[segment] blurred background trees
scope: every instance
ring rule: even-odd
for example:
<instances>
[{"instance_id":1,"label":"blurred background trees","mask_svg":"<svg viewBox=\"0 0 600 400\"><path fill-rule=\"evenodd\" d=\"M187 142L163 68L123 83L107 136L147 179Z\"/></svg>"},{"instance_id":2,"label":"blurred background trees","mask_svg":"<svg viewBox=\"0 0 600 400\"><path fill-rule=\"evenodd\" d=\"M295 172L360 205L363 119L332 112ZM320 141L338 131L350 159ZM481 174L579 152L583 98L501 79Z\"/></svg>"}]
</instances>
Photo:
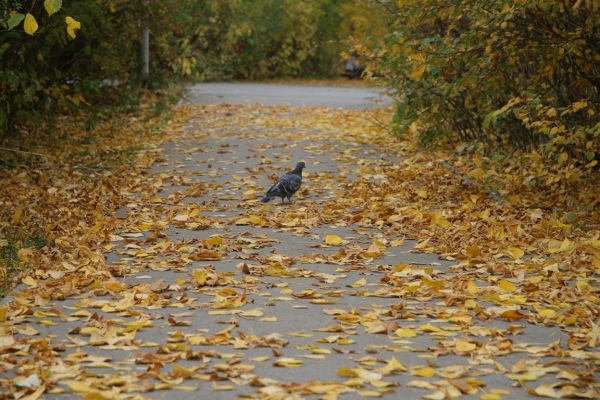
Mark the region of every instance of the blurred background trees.
<instances>
[{"instance_id":1,"label":"blurred background trees","mask_svg":"<svg viewBox=\"0 0 600 400\"><path fill-rule=\"evenodd\" d=\"M372 44L381 43L386 30L381 7L366 0L100 0L93 1L83 0L3 0L0 8L0 136L12 131L16 123L32 122L69 108L112 102L135 95L140 84L140 64L141 28L148 26L151 32L151 64L149 81L150 87L161 87L183 81L238 79L260 79L286 77L336 77L343 71L341 52L349 48L354 37ZM24 20L15 25L19 16L31 15L40 27L28 34ZM74 38L67 31L67 16L81 25ZM58 9L50 14L46 8L50 3Z\"/></svg>"},{"instance_id":2,"label":"blurred background trees","mask_svg":"<svg viewBox=\"0 0 600 400\"><path fill-rule=\"evenodd\" d=\"M0 5L0 136L13 131L15 125L41 121L70 108L135 100L140 86L140 64L141 28L148 26L151 32L150 89L185 81L286 78L293 77L338 77L343 71L343 59L357 53L362 62L368 61L367 75L378 75L393 92L397 100L394 124L395 133L415 135L424 144L449 144L463 149L482 148L489 152L510 154L514 149L528 153L529 161L550 161L559 167L568 161L587 169L597 168L600 155L600 0L483 0L461 1L429 0L197 0L4 0ZM38 27L33 33L32 17Z\"/></svg>"}]
</instances>

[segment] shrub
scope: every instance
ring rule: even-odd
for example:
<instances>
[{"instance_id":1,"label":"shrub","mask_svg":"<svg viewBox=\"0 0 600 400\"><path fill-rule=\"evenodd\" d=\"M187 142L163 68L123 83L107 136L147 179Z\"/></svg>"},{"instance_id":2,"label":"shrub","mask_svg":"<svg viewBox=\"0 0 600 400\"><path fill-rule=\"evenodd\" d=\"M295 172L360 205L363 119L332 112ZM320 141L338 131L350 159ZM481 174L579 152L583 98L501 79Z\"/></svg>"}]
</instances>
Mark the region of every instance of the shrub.
<instances>
[{"instance_id":1,"label":"shrub","mask_svg":"<svg viewBox=\"0 0 600 400\"><path fill-rule=\"evenodd\" d=\"M436 0L404 0L386 4L393 9L393 23L381 56L381 71L399 95L395 121L397 132L402 133L411 128L419 131L422 142L443 141L482 142L488 149L503 150L513 148L538 151L543 159L562 162L569 158L589 168L596 166L600 145L600 3L594 1L548 0L503 0L456 2L440 2Z\"/></svg>"}]
</instances>

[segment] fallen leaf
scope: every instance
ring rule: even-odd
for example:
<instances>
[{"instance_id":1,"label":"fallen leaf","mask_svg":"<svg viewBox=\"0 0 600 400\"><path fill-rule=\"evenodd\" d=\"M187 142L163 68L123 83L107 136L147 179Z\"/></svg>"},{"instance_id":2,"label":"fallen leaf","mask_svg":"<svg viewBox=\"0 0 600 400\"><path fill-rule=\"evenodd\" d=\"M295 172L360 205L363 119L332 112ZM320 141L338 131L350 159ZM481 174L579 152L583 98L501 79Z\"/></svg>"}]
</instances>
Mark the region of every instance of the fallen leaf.
<instances>
[{"instance_id":1,"label":"fallen leaf","mask_svg":"<svg viewBox=\"0 0 600 400\"><path fill-rule=\"evenodd\" d=\"M336 246L337 246L343 243L343 239L340 237L336 235L327 235L325 238L325 243L329 245Z\"/></svg>"}]
</instances>

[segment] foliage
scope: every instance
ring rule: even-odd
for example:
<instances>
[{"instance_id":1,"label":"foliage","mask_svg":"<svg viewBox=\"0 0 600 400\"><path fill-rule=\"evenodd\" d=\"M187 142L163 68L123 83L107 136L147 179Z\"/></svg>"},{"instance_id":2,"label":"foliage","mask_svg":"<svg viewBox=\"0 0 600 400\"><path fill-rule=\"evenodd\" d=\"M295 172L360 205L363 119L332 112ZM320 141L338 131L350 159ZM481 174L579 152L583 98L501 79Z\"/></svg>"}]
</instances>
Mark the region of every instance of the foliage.
<instances>
[{"instance_id":1,"label":"foliage","mask_svg":"<svg viewBox=\"0 0 600 400\"><path fill-rule=\"evenodd\" d=\"M570 161L584 169L596 166L600 151L600 4L596 1L560 0L511 1L507 0L456 2L432 0L417 1L403 0L388 5L394 14L394 22L381 57L382 72L399 95L395 124L398 132L417 131L422 141L457 140L469 143L476 141L485 144L487 149L503 152L508 149L533 150L532 157L541 163L550 162L559 167Z\"/></svg>"},{"instance_id":2,"label":"foliage","mask_svg":"<svg viewBox=\"0 0 600 400\"><path fill-rule=\"evenodd\" d=\"M382 40L385 32L381 20L384 16L366 0L261 0L252 2L235 0L224 2L216 1L192 2L197 9L192 14L199 19L192 29L180 37L180 45L174 47L183 50L176 59L182 72L197 79L261 79L279 77L315 76L328 77L339 75L342 66L340 54L348 44L348 40L353 34L365 38L371 44Z\"/></svg>"},{"instance_id":3,"label":"foliage","mask_svg":"<svg viewBox=\"0 0 600 400\"><path fill-rule=\"evenodd\" d=\"M158 87L182 80L231 79L256 79L299 76L336 76L340 71L341 64L340 53L346 45L343 39L351 33L369 38L368 32L383 32L373 28L379 24L366 0L261 0L257 1L163 0L132 1L126 0L47 0L43 2L31 0L12 0L0 6L0 62L3 66L0 76L0 133L15 132L14 126L25 123L37 124L40 118L87 105L113 102L137 92L140 84L140 30L147 25L151 32L151 86Z\"/></svg>"},{"instance_id":4,"label":"foliage","mask_svg":"<svg viewBox=\"0 0 600 400\"><path fill-rule=\"evenodd\" d=\"M14 278L22 269L22 263L18 256L21 249L34 249L38 250L42 248L47 244L47 240L43 236L33 235L27 237L23 237L23 233L16 229L0 229L0 264L3 268L0 268L0 296L4 296L8 290L12 288Z\"/></svg>"}]
</instances>

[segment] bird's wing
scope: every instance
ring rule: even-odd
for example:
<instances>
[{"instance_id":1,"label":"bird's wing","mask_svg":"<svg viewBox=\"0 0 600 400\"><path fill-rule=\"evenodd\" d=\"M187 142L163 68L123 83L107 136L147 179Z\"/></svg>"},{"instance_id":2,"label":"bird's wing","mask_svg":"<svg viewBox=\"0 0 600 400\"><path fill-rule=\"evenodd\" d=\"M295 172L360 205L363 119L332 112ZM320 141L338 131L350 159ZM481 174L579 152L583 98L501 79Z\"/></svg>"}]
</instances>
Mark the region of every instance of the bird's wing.
<instances>
[{"instance_id":1,"label":"bird's wing","mask_svg":"<svg viewBox=\"0 0 600 400\"><path fill-rule=\"evenodd\" d=\"M268 196L281 196L280 192L282 191L280 189L281 181L279 180L269 188L266 194Z\"/></svg>"},{"instance_id":2,"label":"bird's wing","mask_svg":"<svg viewBox=\"0 0 600 400\"><path fill-rule=\"evenodd\" d=\"M285 173L267 192L267 196L275 196L280 197L293 195L301 186L301 178L295 174Z\"/></svg>"},{"instance_id":3,"label":"bird's wing","mask_svg":"<svg viewBox=\"0 0 600 400\"><path fill-rule=\"evenodd\" d=\"M302 182L302 178L299 176L295 174L288 174L287 178L285 183L287 188L291 193L292 194L296 192L300 187Z\"/></svg>"}]
</instances>

